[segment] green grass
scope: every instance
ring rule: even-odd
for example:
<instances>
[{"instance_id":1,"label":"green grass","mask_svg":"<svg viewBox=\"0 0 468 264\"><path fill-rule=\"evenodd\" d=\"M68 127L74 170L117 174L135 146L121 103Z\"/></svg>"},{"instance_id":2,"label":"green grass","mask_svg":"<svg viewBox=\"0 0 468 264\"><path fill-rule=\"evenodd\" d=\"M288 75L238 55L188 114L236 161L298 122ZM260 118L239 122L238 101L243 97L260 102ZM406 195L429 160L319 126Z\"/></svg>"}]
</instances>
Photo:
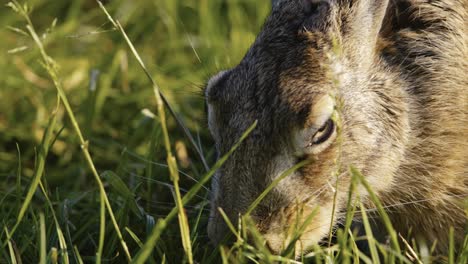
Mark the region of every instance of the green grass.
<instances>
[{"instance_id":1,"label":"green grass","mask_svg":"<svg viewBox=\"0 0 468 264\"><path fill-rule=\"evenodd\" d=\"M270 254L248 216L242 217L241 227L229 225L236 239L233 246L212 247L206 234L209 206L209 179L255 126L250 128L228 154L215 162L211 138L207 132L201 88L209 76L237 64L253 41L270 9L270 1L168 0L127 0L105 1L101 8L95 0L56 1L32 0L25 6L14 1L8 6L0 6L0 51L3 56L0 60L0 207L0 263L118 263L131 261L137 263L240 263L295 262L289 258L295 247L291 244L281 257ZM351 232L350 227L356 204L349 203L344 230L338 231L338 244L329 248L319 246L310 254L315 262L372 262L380 252L387 262L407 262L421 257L420 250L399 249L397 237L378 200L371 194L392 237L392 246L377 245L370 233L371 256L366 256L356 248L357 237ZM358 171L352 171L355 176L350 193L360 184L372 192ZM464 263L467 255L453 256L453 249L447 259L451 263ZM294 238L299 238L302 226L294 229ZM365 210L361 210L366 227L369 223ZM268 188L252 206L249 211L266 195ZM283 174L282 178L298 168L300 164ZM247 240L247 233L253 234L253 239Z\"/></svg>"}]
</instances>

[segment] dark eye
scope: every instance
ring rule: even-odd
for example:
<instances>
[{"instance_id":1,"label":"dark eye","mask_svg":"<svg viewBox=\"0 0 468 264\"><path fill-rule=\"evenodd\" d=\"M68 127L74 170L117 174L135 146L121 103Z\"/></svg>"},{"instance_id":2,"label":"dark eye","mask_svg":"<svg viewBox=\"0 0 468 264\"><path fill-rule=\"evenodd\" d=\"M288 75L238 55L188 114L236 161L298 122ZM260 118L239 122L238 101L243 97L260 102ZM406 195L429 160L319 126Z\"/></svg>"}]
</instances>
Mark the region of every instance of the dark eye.
<instances>
[{"instance_id":1,"label":"dark eye","mask_svg":"<svg viewBox=\"0 0 468 264\"><path fill-rule=\"evenodd\" d=\"M314 135L310 144L313 145L318 145L323 143L329 139L334 133L335 129L335 124L333 120L331 119L329 119Z\"/></svg>"}]
</instances>

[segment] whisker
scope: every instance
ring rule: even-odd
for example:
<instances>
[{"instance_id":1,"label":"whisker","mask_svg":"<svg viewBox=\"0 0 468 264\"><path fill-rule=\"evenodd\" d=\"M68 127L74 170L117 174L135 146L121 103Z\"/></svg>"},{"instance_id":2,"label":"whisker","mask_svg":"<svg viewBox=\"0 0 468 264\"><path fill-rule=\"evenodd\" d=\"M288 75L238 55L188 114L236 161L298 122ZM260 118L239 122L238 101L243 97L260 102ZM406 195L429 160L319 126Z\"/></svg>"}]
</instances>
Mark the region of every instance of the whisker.
<instances>
[{"instance_id":1,"label":"whisker","mask_svg":"<svg viewBox=\"0 0 468 264\"><path fill-rule=\"evenodd\" d=\"M150 164L165 168L169 168L167 164L160 163L150 160L146 159L146 158L141 156L136 153L129 150L124 146L117 142L113 141L112 142L112 143L121 149L123 153L130 154L128 155L146 163L150 163ZM180 170L178 170L179 173L184 176L197 183L199 183L200 182L188 174ZM210 189L203 185L202 188L211 193ZM94 138L93 141L95 141L102 144L101 140L97 139Z\"/></svg>"},{"instance_id":2,"label":"whisker","mask_svg":"<svg viewBox=\"0 0 468 264\"><path fill-rule=\"evenodd\" d=\"M141 176L137 174L124 169L125 172L128 173L133 176L139 178L146 180L148 180L154 183L164 186L168 188L172 191L174 190L174 186L172 184L160 181L153 179L148 179L147 177ZM183 188L179 188L180 191L187 193L190 191ZM197 197L203 200L206 200L206 198L199 195L194 195Z\"/></svg>"},{"instance_id":3,"label":"whisker","mask_svg":"<svg viewBox=\"0 0 468 264\"><path fill-rule=\"evenodd\" d=\"M168 168L168 166L167 164L159 163L149 160L148 160L143 157L142 157L135 153L130 152L126 150L123 151L125 151L133 157L145 162L148 162L154 165L156 165L164 168ZM196 183L199 183L199 181L188 174L180 170L178 170L179 173L184 176ZM211 192L211 190L206 187L207 186L202 185L202 189L203 187L206 191ZM147 179L149 178L147 177L143 177ZM142 177L141 175L140 177Z\"/></svg>"}]
</instances>

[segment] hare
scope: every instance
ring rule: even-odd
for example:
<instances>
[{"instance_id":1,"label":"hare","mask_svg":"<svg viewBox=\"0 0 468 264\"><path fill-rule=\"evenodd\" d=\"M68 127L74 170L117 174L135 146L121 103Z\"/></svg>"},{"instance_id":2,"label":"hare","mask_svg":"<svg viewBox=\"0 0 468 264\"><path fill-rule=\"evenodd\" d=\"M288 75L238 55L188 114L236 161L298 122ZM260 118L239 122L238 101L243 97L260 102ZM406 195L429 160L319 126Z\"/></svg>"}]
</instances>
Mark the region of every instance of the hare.
<instances>
[{"instance_id":1,"label":"hare","mask_svg":"<svg viewBox=\"0 0 468 264\"><path fill-rule=\"evenodd\" d=\"M219 243L229 231L218 209L222 208L233 223L237 222L239 214L244 214L251 203L282 173L302 161L306 164L279 182L250 214L271 252L280 253L291 238L287 229L303 221L316 209L316 213L296 244L304 250L324 239L341 220L347 204L351 165L360 171L387 210L395 230L406 238L414 238L435 247L437 254L447 253L449 245L449 228L453 226L457 248L463 243L467 221L464 203L468 195L467 153L468 35L468 0L281 0L276 2L259 35L239 65L211 78L205 90L209 128L220 156L228 152L245 130L257 120L258 125L216 173L212 182L211 214L207 233L214 243ZM359 187L356 192L367 207L373 207L366 189Z\"/></svg>"}]
</instances>

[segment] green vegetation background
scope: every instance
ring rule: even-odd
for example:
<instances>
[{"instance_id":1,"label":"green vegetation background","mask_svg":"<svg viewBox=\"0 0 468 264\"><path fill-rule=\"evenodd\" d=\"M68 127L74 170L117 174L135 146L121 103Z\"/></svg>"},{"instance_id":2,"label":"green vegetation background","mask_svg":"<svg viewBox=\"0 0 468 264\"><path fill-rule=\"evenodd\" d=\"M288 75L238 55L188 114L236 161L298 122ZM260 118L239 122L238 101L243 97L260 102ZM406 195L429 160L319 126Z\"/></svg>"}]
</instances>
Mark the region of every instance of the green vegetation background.
<instances>
[{"instance_id":1,"label":"green vegetation background","mask_svg":"<svg viewBox=\"0 0 468 264\"><path fill-rule=\"evenodd\" d=\"M111 22L95 0L26 0L30 21L39 36L36 42L31 37L34 31L20 11L26 7L4 1L0 9L0 263L93 263L124 263L132 257L138 263L185 263L191 263L191 252L196 263L275 263L297 263L290 259L295 247L288 247L282 256L274 256L269 252L248 216L242 219L243 226L233 247L215 248L209 243L206 230L209 213L209 183L205 184L192 200L184 206L190 232L185 232L187 225L182 214L175 214L175 198L180 201L177 190L189 197L216 167L211 138L207 130L202 89L209 77L221 70L235 66L242 58L253 41L270 9L270 0L114 0L103 1L110 15L121 23L148 69L149 74L157 83L171 106L184 122L202 155L198 154L174 119L166 112L171 148L176 157L180 174L179 189L167 167L167 149L163 124L152 84L130 50L122 34ZM430 262L432 253L426 245L420 247L412 241L400 245L382 206L376 198L372 198L390 234L392 246L375 243L364 207L360 211L367 239L342 230L349 230L355 209L349 201L344 228L337 230L336 244L331 247L316 247L312 253L314 262L373 263L395 263ZM62 104L56 113L57 89L53 82L55 71L69 101L80 130L87 142L82 144L72 120ZM438 256L434 260L451 263L466 263L468 259L468 235L459 256L455 256L454 243L450 243L448 256ZM353 181L350 190L359 182L372 194L371 189L359 172L351 170ZM366 240L371 256L364 254L355 246L358 239ZM98 174L93 174L85 155L88 148ZM128 249L127 253L112 220L114 215ZM45 61L37 42L42 42L45 50L52 59ZM102 206L104 193L108 198L113 214ZM169 215L173 220L165 227L158 221ZM162 235L154 248L150 243L161 229ZM57 122L53 127L49 124L54 112ZM140 258L147 248L149 258ZM100 192L100 180L104 183L104 192ZM447 230L453 239L453 228ZM247 233L251 235L246 243Z\"/></svg>"},{"instance_id":2,"label":"green vegetation background","mask_svg":"<svg viewBox=\"0 0 468 264\"><path fill-rule=\"evenodd\" d=\"M157 219L164 216L175 206L166 161L166 156L152 87L119 32L115 30L94 0L57 1L53 0L32 0L27 2L31 9L31 19L49 54L59 65L59 76L85 138L89 140L90 152L104 183L118 222L133 255L140 248L132 232L143 242ZM214 162L212 144L206 128L203 98L200 91L209 76L238 63L254 39L270 9L270 1L232 0L115 0L103 2L111 15L120 21L171 105L181 117L195 137L210 165ZM5 230L13 227L37 165L37 153L49 119L56 105L57 91L40 61L40 53L33 40L15 28L26 31L26 20L6 6L5 0L0 7L0 224L0 263L11 263L13 258L4 243L7 235ZM54 132L57 137L47 156L43 181L67 244L70 260L75 263L78 259L74 246L85 262L94 262L99 238L99 189L83 157L78 139L62 106L58 114L58 123ZM14 252L23 263L36 263L40 257L40 213L44 213L48 259L53 260L54 248L60 248L52 213L42 192L38 189L33 197L32 202L12 239ZM218 253L208 243L206 228L208 213L207 190L203 189L186 208L191 228L195 260L214 261ZM193 185L206 172L200 160L173 119L169 118L168 122L170 135L181 170L181 185L182 193ZM170 263L180 263L184 257L177 220L165 231L152 256L159 262L164 258ZM126 259L110 221L106 226L103 261L118 262Z\"/></svg>"}]
</instances>

